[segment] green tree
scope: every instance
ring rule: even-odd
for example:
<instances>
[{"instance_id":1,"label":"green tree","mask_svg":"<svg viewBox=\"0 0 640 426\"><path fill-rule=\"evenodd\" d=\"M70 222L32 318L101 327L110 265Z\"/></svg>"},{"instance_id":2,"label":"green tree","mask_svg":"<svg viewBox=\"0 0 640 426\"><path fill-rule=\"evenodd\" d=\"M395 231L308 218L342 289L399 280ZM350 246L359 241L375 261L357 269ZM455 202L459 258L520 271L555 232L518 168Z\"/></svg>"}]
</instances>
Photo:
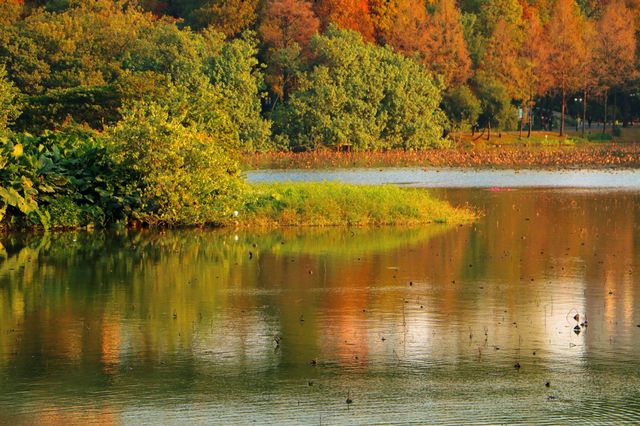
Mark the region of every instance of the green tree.
<instances>
[{"instance_id":1,"label":"green tree","mask_svg":"<svg viewBox=\"0 0 640 426\"><path fill-rule=\"evenodd\" d=\"M274 115L274 124L279 134L288 137L294 148L311 149L322 147L337 148L347 146L357 150L392 148L412 149L439 146L443 143L442 134L446 118L440 109L441 87L424 69L421 65L390 50L365 43L357 33L330 26L324 35L315 37L312 42L312 52L317 59L312 69L301 78L299 89L292 94L289 102Z\"/></svg>"},{"instance_id":2,"label":"green tree","mask_svg":"<svg viewBox=\"0 0 640 426\"><path fill-rule=\"evenodd\" d=\"M5 67L0 64L0 132L6 129L8 125L12 123L21 113L21 107L19 99L20 93L10 80L8 80Z\"/></svg>"},{"instance_id":3,"label":"green tree","mask_svg":"<svg viewBox=\"0 0 640 426\"><path fill-rule=\"evenodd\" d=\"M511 98L506 87L496 78L481 71L477 73L472 82L474 90L480 102L482 111L479 117L479 124L483 126L487 129L487 140L491 139L491 132L492 128L498 128L504 130L514 127L517 117L515 109L511 103Z\"/></svg>"},{"instance_id":4,"label":"green tree","mask_svg":"<svg viewBox=\"0 0 640 426\"><path fill-rule=\"evenodd\" d=\"M466 130L477 123L479 117L482 110L482 105L468 86L465 85L449 89L446 93L443 100L443 108L452 125L454 130Z\"/></svg>"},{"instance_id":5,"label":"green tree","mask_svg":"<svg viewBox=\"0 0 640 426\"><path fill-rule=\"evenodd\" d=\"M242 37L225 43L213 32L205 31L204 35L208 50L208 54L204 59L204 72L213 87L209 90L215 91L219 96L221 108L225 111L236 128L243 150L263 150L270 147L271 124L261 116L262 109L261 102L265 93L265 88L262 70L257 59L257 41L253 33L245 33Z\"/></svg>"}]
</instances>

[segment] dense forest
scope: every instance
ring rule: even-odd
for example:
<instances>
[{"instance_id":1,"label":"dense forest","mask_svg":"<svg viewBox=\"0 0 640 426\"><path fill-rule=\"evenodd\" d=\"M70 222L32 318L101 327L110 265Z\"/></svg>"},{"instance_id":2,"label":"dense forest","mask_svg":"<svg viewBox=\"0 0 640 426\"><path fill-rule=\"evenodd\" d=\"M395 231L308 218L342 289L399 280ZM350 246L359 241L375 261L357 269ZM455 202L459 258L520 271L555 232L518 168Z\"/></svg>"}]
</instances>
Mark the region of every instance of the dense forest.
<instances>
[{"instance_id":1,"label":"dense forest","mask_svg":"<svg viewBox=\"0 0 640 426\"><path fill-rule=\"evenodd\" d=\"M492 130L553 128L563 135L567 122L605 122L604 132L617 130L612 125L630 125L640 110L638 94L637 31L640 24L640 1L602 0L277 0L0 0L0 201L0 219L20 213L31 222L47 226L72 226L89 223L109 223L122 219L173 224L217 222L230 215L242 202L243 184L239 177L239 155L264 150L309 150L321 148L362 150L435 148L450 145L449 132L482 129L489 137Z\"/></svg>"}]
</instances>

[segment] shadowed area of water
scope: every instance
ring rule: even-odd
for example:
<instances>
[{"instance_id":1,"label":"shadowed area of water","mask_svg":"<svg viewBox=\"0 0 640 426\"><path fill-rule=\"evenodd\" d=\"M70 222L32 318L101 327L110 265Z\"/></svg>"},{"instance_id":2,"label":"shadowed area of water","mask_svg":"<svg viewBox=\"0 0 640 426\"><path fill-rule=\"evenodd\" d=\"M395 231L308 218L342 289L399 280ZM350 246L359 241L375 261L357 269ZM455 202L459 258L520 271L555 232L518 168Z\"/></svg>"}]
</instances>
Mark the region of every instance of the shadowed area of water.
<instances>
[{"instance_id":1,"label":"shadowed area of water","mask_svg":"<svg viewBox=\"0 0 640 426\"><path fill-rule=\"evenodd\" d=\"M256 183L285 181L300 182L338 181L346 183L375 185L384 184L395 184L407 186L438 188L477 188L500 187L542 187L565 188L609 188L633 190L640 190L640 170L631 169L591 170L559 170L555 171L539 170L490 170L415 168L385 168L379 169L295 170L260 170L247 172L248 181Z\"/></svg>"},{"instance_id":2,"label":"shadowed area of water","mask_svg":"<svg viewBox=\"0 0 640 426\"><path fill-rule=\"evenodd\" d=\"M483 423L594 424L640 422L640 259L638 253L640 192L528 189L495 192L481 189L440 189L432 192L457 204L469 203L485 211L478 223L460 227L433 225L417 228L289 229L270 232L196 231L81 233L4 237L0 251L0 424L122 424L243 423L364 424L379 423L422 424Z\"/></svg>"}]
</instances>

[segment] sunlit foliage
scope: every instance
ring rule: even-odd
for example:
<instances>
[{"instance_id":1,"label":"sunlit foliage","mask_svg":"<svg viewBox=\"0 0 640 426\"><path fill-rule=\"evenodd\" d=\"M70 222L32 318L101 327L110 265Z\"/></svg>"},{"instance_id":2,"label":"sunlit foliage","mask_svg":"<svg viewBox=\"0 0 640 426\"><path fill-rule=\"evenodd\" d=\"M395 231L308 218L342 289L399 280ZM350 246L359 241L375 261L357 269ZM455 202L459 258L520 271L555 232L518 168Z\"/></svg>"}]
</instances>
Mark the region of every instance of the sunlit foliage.
<instances>
[{"instance_id":1,"label":"sunlit foliage","mask_svg":"<svg viewBox=\"0 0 640 426\"><path fill-rule=\"evenodd\" d=\"M387 148L415 149L442 145L442 134L445 117L439 108L441 87L420 65L389 50L365 43L357 33L330 27L324 35L314 37L311 48L315 60L313 68L301 78L300 87L291 97L290 102L279 110L274 119L279 132L290 140L291 147L308 149L324 147L361 150Z\"/></svg>"}]
</instances>

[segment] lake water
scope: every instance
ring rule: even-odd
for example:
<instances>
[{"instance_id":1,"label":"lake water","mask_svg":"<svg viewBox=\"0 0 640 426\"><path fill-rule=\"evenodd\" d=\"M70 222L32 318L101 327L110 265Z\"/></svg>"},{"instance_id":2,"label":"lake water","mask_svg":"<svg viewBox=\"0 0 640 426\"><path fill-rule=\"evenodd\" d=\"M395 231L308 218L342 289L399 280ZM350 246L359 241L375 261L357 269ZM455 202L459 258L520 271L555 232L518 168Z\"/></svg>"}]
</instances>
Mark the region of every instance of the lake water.
<instances>
[{"instance_id":1,"label":"lake water","mask_svg":"<svg viewBox=\"0 0 640 426\"><path fill-rule=\"evenodd\" d=\"M0 252L0 424L120 424L245 423L360 424L508 423L589 424L640 422L640 271L640 191L632 186L621 192L602 188L623 186L616 181L599 189L565 188L435 189L431 192L458 205L469 203L484 212L476 224L462 226L430 225L416 228L290 229L259 233L224 230L148 232L74 233L3 237Z\"/></svg>"},{"instance_id":2,"label":"lake water","mask_svg":"<svg viewBox=\"0 0 640 426\"><path fill-rule=\"evenodd\" d=\"M248 180L255 183L285 181L300 182L338 181L347 183L376 185L385 184L433 188L450 188L515 187L582 188L603 188L640 190L640 170L631 169L591 170L497 170L483 169L479 170L465 169L403 168L355 169L315 170L269 170L251 171L247 173Z\"/></svg>"}]
</instances>

